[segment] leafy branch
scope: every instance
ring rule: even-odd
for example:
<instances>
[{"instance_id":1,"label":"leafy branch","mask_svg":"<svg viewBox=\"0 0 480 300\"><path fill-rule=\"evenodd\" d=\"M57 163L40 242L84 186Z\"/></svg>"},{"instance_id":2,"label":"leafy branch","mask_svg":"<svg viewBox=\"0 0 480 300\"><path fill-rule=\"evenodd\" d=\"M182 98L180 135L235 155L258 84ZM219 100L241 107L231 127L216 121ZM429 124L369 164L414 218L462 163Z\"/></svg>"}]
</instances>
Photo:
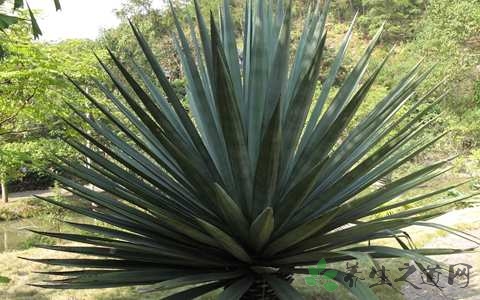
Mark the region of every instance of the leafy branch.
<instances>
[{"instance_id":1,"label":"leafy branch","mask_svg":"<svg viewBox=\"0 0 480 300\"><path fill-rule=\"evenodd\" d=\"M28 4L28 2L23 0L15 0L13 4L13 11L17 11L17 10L22 8L27 7L29 14L31 24L32 32L36 40L42 33L42 32L35 17L35 15ZM19 21L23 19L16 16L3 13L0 12L0 30L3 31ZM61 9L60 0L53 0L55 7L57 11Z\"/></svg>"}]
</instances>

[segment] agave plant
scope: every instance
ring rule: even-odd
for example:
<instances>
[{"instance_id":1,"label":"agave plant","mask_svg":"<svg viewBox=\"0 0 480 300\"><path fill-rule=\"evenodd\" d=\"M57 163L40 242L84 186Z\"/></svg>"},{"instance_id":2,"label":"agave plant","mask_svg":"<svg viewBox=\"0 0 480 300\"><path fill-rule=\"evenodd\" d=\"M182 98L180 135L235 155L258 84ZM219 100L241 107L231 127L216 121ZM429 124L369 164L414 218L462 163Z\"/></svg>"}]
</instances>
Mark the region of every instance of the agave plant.
<instances>
[{"instance_id":1,"label":"agave plant","mask_svg":"<svg viewBox=\"0 0 480 300\"><path fill-rule=\"evenodd\" d=\"M425 255L457 253L457 249L416 249L402 228L413 224L448 229L425 221L444 213L450 205L464 198L441 200L388 214L380 213L421 201L449 190L455 186L397 201L397 196L448 171L448 159L421 168L378 189L371 188L372 184L401 166L446 134L442 134L430 140L417 138L432 120L424 120L429 110L445 96L431 100L440 83L424 95L417 96L414 91L432 70L416 64L359 122L351 123L388 58L368 69L372 54L381 36L381 28L336 92L332 89L352 36L353 22L342 42L319 93L315 93L324 54L328 3L318 4L309 11L295 55L290 59L291 1L250 0L246 2L242 52L237 46L238 40L228 1L224 0L217 22L211 15L209 28L195 1L197 29L191 24L188 38L172 8L177 33L174 37L187 82L188 112L174 91L153 52L137 27L132 24L132 30L151 68L146 71L133 62L124 63L109 50L115 71L99 60L118 92L112 92L100 82L98 86L117 109L108 108L71 80L98 111L99 118L86 117L70 104L89 130L68 119L64 121L94 146L89 148L79 141L66 139L70 145L87 158L88 167L83 162L65 161L60 164L63 176L55 175L62 186L85 201L73 204L48 199L44 200L101 222L105 226L67 222L84 233L78 234L39 232L44 235L89 245L71 244L39 247L53 250L85 254L87 258L33 260L53 265L75 267L74 271L46 272L67 277L42 283L37 286L60 289L102 288L146 284L149 291L177 289L164 299L192 299L218 289L222 290L218 299L301 299L302 295L291 284L293 274L308 274L308 267L323 259L329 262L340 262L357 258L371 262L379 258L408 257L421 265L433 263ZM375 298L374 293L360 283L350 291L360 298ZM391 239L398 242L398 247L375 245L378 239ZM345 285L344 272L327 269L339 283ZM76 177L101 189L94 191L72 179ZM99 206L93 210L84 204L90 201Z\"/></svg>"}]
</instances>

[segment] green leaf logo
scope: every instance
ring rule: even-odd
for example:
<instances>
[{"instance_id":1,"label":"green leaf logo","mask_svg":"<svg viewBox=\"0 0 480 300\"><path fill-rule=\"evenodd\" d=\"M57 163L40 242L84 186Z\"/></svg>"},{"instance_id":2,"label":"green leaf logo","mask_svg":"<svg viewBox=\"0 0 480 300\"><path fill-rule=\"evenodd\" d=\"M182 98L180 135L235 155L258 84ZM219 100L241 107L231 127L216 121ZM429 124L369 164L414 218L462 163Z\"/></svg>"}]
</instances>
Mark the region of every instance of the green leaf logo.
<instances>
[{"instance_id":1,"label":"green leaf logo","mask_svg":"<svg viewBox=\"0 0 480 300\"><path fill-rule=\"evenodd\" d=\"M305 283L309 286L316 286L317 284L316 279L312 276L307 276L305 279Z\"/></svg>"},{"instance_id":2,"label":"green leaf logo","mask_svg":"<svg viewBox=\"0 0 480 300\"><path fill-rule=\"evenodd\" d=\"M338 272L334 270L328 270L323 274L323 278L327 280L327 281L324 285L325 289L329 292L335 291L338 287L338 284L332 280L337 276Z\"/></svg>"},{"instance_id":3,"label":"green leaf logo","mask_svg":"<svg viewBox=\"0 0 480 300\"><path fill-rule=\"evenodd\" d=\"M308 268L309 272L309 275L305 277L305 281L306 285L311 286L317 286L318 284L317 279L322 272L326 269L327 265L326 260L322 258L317 264L316 266L311 266ZM338 284L332 280L337 276L338 272L334 270L328 270L322 274L321 278L327 281L323 286L329 292L333 292L338 288Z\"/></svg>"}]
</instances>

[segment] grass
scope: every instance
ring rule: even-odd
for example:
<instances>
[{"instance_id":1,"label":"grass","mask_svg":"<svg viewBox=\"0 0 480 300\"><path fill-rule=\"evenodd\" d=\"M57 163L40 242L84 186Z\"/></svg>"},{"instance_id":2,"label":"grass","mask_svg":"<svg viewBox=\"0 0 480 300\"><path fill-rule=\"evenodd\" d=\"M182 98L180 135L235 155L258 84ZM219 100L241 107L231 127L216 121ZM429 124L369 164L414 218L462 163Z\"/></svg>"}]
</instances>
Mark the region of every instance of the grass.
<instances>
[{"instance_id":1,"label":"grass","mask_svg":"<svg viewBox=\"0 0 480 300\"><path fill-rule=\"evenodd\" d=\"M30 237L24 240L18 247L19 250L24 250L32 248L36 246L37 245L53 245L58 244L57 240L54 239L49 237L35 234Z\"/></svg>"},{"instance_id":2,"label":"grass","mask_svg":"<svg viewBox=\"0 0 480 300\"><path fill-rule=\"evenodd\" d=\"M32 197L8 203L0 204L0 221L10 221L14 220L30 218L39 216L43 215L58 214L63 211L59 208Z\"/></svg>"}]
</instances>

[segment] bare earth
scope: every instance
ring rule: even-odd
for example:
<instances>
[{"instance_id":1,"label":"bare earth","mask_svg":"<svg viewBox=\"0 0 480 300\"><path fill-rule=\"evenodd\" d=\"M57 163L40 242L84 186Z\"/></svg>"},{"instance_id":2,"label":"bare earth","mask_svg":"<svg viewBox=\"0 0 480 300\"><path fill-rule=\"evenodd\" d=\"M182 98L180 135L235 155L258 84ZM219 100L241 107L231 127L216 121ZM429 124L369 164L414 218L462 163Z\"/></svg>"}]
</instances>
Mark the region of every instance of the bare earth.
<instances>
[{"instance_id":1,"label":"bare earth","mask_svg":"<svg viewBox=\"0 0 480 300\"><path fill-rule=\"evenodd\" d=\"M49 189L45 190L37 190L20 192L10 193L9 196L9 201L11 202L23 200L30 199L34 196L32 195L37 195L43 197L51 197L57 195L58 191L57 193L54 189ZM60 191L61 195L65 196L71 194L67 191L62 189Z\"/></svg>"}]
</instances>

